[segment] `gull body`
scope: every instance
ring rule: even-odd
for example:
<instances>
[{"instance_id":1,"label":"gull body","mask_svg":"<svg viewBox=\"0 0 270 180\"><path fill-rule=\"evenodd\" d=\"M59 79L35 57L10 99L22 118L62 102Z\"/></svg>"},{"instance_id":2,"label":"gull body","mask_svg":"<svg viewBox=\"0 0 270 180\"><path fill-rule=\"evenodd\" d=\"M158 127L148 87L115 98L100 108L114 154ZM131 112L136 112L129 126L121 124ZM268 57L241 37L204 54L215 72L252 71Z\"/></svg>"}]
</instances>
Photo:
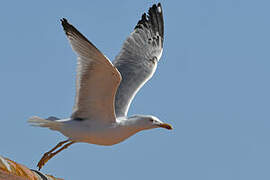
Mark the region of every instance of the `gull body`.
<instances>
[{"instance_id":1,"label":"gull body","mask_svg":"<svg viewBox=\"0 0 270 180\"><path fill-rule=\"evenodd\" d=\"M67 119L60 120L54 125L50 124L50 129L55 130L60 132L67 137L71 137L73 141L79 142L83 142L92 144L103 145L107 146L116 144L121 142L136 133L142 130L150 129L159 127L164 124L154 116L146 115L136 115L125 119L125 117L116 119L116 123L100 123L103 121L96 120L92 120L88 123L87 121ZM156 122L153 124L152 120Z\"/></svg>"},{"instance_id":2,"label":"gull body","mask_svg":"<svg viewBox=\"0 0 270 180\"><path fill-rule=\"evenodd\" d=\"M148 14L144 13L131 34L125 41L120 52L112 63L84 36L72 25L64 18L61 20L63 28L72 47L78 57L76 81L76 94L74 107L70 118L62 119L51 117L44 119L36 116L29 118L29 123L35 126L46 127L60 132L69 139L59 143L50 151L44 154L38 164L39 169L51 158L59 152L74 143L83 142L100 145L113 145L121 142L139 131L160 127L168 129L173 129L170 125L163 122L156 117L151 115L135 115L128 117L128 110L133 99L139 90L153 75L156 70L158 62L162 54L163 48L164 31L163 14L160 2L158 5L154 5L149 9ZM53 154L53 151L62 146L62 147Z\"/></svg>"}]
</instances>

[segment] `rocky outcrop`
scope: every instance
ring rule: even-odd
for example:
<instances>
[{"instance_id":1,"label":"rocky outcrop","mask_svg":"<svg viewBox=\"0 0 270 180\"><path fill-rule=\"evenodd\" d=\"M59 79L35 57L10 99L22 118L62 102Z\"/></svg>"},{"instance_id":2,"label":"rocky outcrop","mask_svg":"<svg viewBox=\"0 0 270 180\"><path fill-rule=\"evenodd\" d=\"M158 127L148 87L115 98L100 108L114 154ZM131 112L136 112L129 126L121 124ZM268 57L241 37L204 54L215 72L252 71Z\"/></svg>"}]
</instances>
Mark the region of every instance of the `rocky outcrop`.
<instances>
[{"instance_id":1,"label":"rocky outcrop","mask_svg":"<svg viewBox=\"0 0 270 180\"><path fill-rule=\"evenodd\" d=\"M38 171L30 169L23 165L17 163L4 157L0 156L0 180L62 180L64 179L56 178L50 175L44 174Z\"/></svg>"}]
</instances>

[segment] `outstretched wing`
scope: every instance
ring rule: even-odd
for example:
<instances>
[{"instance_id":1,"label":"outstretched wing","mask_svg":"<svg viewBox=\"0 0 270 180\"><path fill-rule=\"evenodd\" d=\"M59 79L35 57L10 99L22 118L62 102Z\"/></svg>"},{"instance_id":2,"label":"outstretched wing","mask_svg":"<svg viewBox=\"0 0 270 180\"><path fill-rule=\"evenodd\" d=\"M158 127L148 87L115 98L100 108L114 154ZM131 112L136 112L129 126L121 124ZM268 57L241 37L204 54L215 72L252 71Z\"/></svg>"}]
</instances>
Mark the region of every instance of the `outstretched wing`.
<instances>
[{"instance_id":1,"label":"outstretched wing","mask_svg":"<svg viewBox=\"0 0 270 180\"><path fill-rule=\"evenodd\" d=\"M76 93L75 104L73 108L73 112L71 117L75 119L90 119L101 120L109 122L115 121L114 101L116 92L121 80L121 76L117 69L113 65L98 49L73 26L65 19L62 19L62 25L70 43L73 49L76 53L78 57L77 73L76 82Z\"/></svg>"},{"instance_id":2,"label":"outstretched wing","mask_svg":"<svg viewBox=\"0 0 270 180\"><path fill-rule=\"evenodd\" d=\"M144 12L141 19L137 24L134 30L131 34L125 41L121 50L119 54L116 58L113 63L118 70L121 74L122 80L116 94L115 105L115 111L117 117L126 116L131 102L139 89L151 78L154 73L156 69L157 64L161 56L163 48L164 26L162 8L160 3L157 5L153 5L149 10L147 16Z\"/></svg>"}]
</instances>

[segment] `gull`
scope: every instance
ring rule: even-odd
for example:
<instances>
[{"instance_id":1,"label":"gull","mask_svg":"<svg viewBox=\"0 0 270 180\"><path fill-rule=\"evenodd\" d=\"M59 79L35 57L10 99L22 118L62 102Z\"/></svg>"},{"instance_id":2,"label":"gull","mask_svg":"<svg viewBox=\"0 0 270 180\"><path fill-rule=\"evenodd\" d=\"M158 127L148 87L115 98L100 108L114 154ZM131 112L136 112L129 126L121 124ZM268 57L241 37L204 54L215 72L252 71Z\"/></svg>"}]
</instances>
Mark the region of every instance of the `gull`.
<instances>
[{"instance_id":1,"label":"gull","mask_svg":"<svg viewBox=\"0 0 270 180\"><path fill-rule=\"evenodd\" d=\"M45 164L50 159L58 153L73 144L79 142L108 146L120 143L129 137L140 131L150 129L161 127L171 130L172 126L163 122L156 117L151 115L135 115L128 117L128 111L131 103L134 97L139 90L153 75L155 71L163 50L164 29L163 14L161 4L159 3L149 8L148 14L144 13L131 34L125 41L120 52L113 62L113 63L95 47L92 43L64 18L60 21L71 46L77 55L76 95L75 100L75 104L70 118L64 119L60 119L52 116L46 119L35 116L31 117L28 121L33 126L45 127L62 133L68 139L59 143L52 149L44 154L37 166L40 170Z\"/></svg>"}]
</instances>

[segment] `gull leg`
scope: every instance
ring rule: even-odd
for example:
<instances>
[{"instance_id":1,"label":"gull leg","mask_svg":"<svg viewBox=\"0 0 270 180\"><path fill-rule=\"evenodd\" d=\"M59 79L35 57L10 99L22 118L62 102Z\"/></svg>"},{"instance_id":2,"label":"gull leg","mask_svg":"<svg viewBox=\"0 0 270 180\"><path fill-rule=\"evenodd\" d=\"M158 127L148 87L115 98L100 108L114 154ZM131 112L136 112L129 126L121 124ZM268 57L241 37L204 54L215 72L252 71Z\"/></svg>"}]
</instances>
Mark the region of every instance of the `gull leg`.
<instances>
[{"instance_id":1,"label":"gull leg","mask_svg":"<svg viewBox=\"0 0 270 180\"><path fill-rule=\"evenodd\" d=\"M38 163L37 168L38 166L39 170L47 163L47 161L53 157L58 153L67 148L74 143L76 142L74 141L67 140L59 142L56 146L49 151L45 153L44 154ZM53 152L53 151L62 146L63 144L64 146L55 152ZM66 143L68 144L65 144Z\"/></svg>"}]
</instances>

